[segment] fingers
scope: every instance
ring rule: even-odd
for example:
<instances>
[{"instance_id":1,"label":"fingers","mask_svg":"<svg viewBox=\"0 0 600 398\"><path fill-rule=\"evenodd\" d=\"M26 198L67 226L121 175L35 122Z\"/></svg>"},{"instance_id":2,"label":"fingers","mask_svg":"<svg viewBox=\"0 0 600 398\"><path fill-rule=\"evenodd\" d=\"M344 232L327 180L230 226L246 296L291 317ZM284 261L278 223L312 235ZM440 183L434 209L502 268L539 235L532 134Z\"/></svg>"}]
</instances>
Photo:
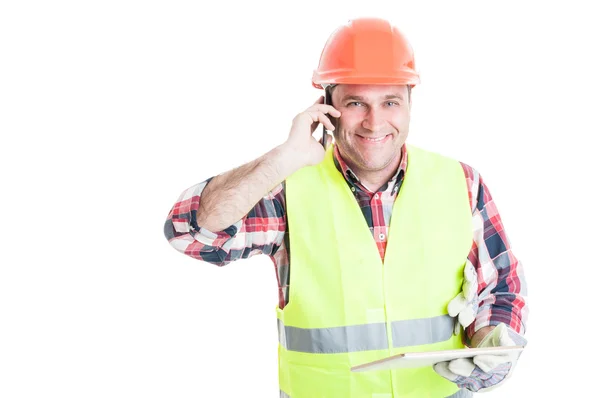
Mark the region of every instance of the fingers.
<instances>
[{"instance_id":1,"label":"fingers","mask_svg":"<svg viewBox=\"0 0 600 398\"><path fill-rule=\"evenodd\" d=\"M458 320L463 327L466 328L475 320L475 312L473 306L464 296L462 292L449 302L447 309L450 316L454 317L458 316Z\"/></svg>"},{"instance_id":2,"label":"fingers","mask_svg":"<svg viewBox=\"0 0 600 398\"><path fill-rule=\"evenodd\" d=\"M458 318L460 323L465 329L473 323L475 319L475 314L471 306L469 305L459 313Z\"/></svg>"},{"instance_id":3,"label":"fingers","mask_svg":"<svg viewBox=\"0 0 600 398\"><path fill-rule=\"evenodd\" d=\"M322 95L314 104L303 112L297 115L295 119L298 120L305 120L305 122L310 122L311 133L315 131L319 124L323 124L328 131L334 131L335 127L327 115L337 118L341 116L341 112L330 105L325 105ZM307 114L311 118L309 119L305 118Z\"/></svg>"},{"instance_id":4,"label":"fingers","mask_svg":"<svg viewBox=\"0 0 600 398\"><path fill-rule=\"evenodd\" d=\"M452 372L449 368L449 363L450 362L446 361L445 362L441 362L437 363L433 366L435 372L439 374L441 376L449 380L454 382L458 377L458 375Z\"/></svg>"},{"instance_id":5,"label":"fingers","mask_svg":"<svg viewBox=\"0 0 600 398\"><path fill-rule=\"evenodd\" d=\"M455 318L454 321L454 329L453 333L456 337L457 336L460 334L461 329L461 325L459 320L457 319L459 318Z\"/></svg>"},{"instance_id":6,"label":"fingers","mask_svg":"<svg viewBox=\"0 0 600 398\"><path fill-rule=\"evenodd\" d=\"M454 360L450 361L448 366L449 370L455 374L466 377L470 376L475 368L475 364L471 359L467 358L459 358Z\"/></svg>"},{"instance_id":7,"label":"fingers","mask_svg":"<svg viewBox=\"0 0 600 398\"><path fill-rule=\"evenodd\" d=\"M463 275L464 276L462 290L456 297L451 300L447 307L448 312L451 317L458 316L459 323L466 329L475 319L475 315L476 311L475 306L475 300L477 296L478 290L477 274L471 262L467 261L464 268Z\"/></svg>"},{"instance_id":8,"label":"fingers","mask_svg":"<svg viewBox=\"0 0 600 398\"><path fill-rule=\"evenodd\" d=\"M483 370L484 372L489 373L496 368L502 364L509 363L512 361L508 355L478 355L473 358L473 363Z\"/></svg>"},{"instance_id":9,"label":"fingers","mask_svg":"<svg viewBox=\"0 0 600 398\"><path fill-rule=\"evenodd\" d=\"M312 110L314 111L306 111L305 113L311 117L313 123L318 122L324 125L327 130L332 131L335 129L334 125L333 125L328 117L323 112L316 110Z\"/></svg>"},{"instance_id":10,"label":"fingers","mask_svg":"<svg viewBox=\"0 0 600 398\"><path fill-rule=\"evenodd\" d=\"M465 265L464 272L463 292L468 301L472 301L475 297L477 293L478 287L477 274L475 269L471 262L467 261Z\"/></svg>"},{"instance_id":11,"label":"fingers","mask_svg":"<svg viewBox=\"0 0 600 398\"><path fill-rule=\"evenodd\" d=\"M335 131L335 121L332 117L336 118L341 116L341 112L330 105L326 105L322 103L322 96L316 103L304 111L296 115L292 121L292 125L288 139L294 141L298 140L303 145L307 145L312 146L309 141L315 139L315 137L311 137L321 123L326 131ZM334 141L330 140L325 142L325 148Z\"/></svg>"},{"instance_id":12,"label":"fingers","mask_svg":"<svg viewBox=\"0 0 600 398\"><path fill-rule=\"evenodd\" d=\"M448 308L449 313L451 316L455 316L468 306L476 297L478 288L476 271L470 261L466 262L463 273L464 274L464 278L461 292L449 303Z\"/></svg>"},{"instance_id":13,"label":"fingers","mask_svg":"<svg viewBox=\"0 0 600 398\"><path fill-rule=\"evenodd\" d=\"M449 315L453 317L457 316L464 308L468 306L468 302L464 296L462 292L455 297L455 298L451 300L447 307Z\"/></svg>"},{"instance_id":14,"label":"fingers","mask_svg":"<svg viewBox=\"0 0 600 398\"><path fill-rule=\"evenodd\" d=\"M336 118L341 116L341 112L339 111L331 105L325 105L323 102L323 97L320 97L312 106L306 109L306 112L317 111L328 114Z\"/></svg>"}]
</instances>

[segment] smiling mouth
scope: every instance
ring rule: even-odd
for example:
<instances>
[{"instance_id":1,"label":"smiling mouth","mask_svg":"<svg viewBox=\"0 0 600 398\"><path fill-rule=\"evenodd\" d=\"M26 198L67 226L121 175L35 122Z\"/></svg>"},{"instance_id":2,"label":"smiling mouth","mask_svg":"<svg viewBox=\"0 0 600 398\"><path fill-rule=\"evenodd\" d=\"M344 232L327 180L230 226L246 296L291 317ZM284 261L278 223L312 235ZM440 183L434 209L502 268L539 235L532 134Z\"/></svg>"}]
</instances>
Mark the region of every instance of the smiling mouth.
<instances>
[{"instance_id":1,"label":"smiling mouth","mask_svg":"<svg viewBox=\"0 0 600 398\"><path fill-rule=\"evenodd\" d=\"M370 143L380 143L388 140L386 139L392 135L390 134L388 134L388 135L380 137L374 138L365 137L360 135L358 135L362 141Z\"/></svg>"}]
</instances>

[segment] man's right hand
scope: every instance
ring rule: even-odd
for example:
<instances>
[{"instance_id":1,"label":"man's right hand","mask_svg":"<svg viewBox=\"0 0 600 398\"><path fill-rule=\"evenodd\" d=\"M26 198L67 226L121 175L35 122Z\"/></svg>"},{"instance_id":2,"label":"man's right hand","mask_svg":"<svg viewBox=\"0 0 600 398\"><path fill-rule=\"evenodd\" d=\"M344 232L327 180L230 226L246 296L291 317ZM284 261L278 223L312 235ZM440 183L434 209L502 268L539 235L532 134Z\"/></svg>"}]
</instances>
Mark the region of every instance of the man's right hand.
<instances>
[{"instance_id":1,"label":"man's right hand","mask_svg":"<svg viewBox=\"0 0 600 398\"><path fill-rule=\"evenodd\" d=\"M319 124L323 124L329 131L333 131L335 127L327 116L328 115L338 118L342 113L330 105L324 105L324 96L321 96L314 104L303 112L297 115L293 120L292 126L287 140L282 146L291 157L303 167L319 164L323 159L325 154L325 150L320 142L312 136ZM331 142L331 137L327 135L328 139L326 145Z\"/></svg>"}]
</instances>

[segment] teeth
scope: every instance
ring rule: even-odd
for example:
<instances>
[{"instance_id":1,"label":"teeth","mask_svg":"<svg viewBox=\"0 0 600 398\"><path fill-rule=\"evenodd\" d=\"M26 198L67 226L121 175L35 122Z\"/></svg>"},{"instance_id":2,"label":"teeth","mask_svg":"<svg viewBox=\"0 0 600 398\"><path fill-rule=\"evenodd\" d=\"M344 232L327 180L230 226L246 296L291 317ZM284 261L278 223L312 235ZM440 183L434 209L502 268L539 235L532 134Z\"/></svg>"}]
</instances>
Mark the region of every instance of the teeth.
<instances>
[{"instance_id":1,"label":"teeth","mask_svg":"<svg viewBox=\"0 0 600 398\"><path fill-rule=\"evenodd\" d=\"M374 142L378 142L383 140L385 137L386 136L382 137L381 137L377 139L375 139L363 137L364 138L367 140Z\"/></svg>"}]
</instances>

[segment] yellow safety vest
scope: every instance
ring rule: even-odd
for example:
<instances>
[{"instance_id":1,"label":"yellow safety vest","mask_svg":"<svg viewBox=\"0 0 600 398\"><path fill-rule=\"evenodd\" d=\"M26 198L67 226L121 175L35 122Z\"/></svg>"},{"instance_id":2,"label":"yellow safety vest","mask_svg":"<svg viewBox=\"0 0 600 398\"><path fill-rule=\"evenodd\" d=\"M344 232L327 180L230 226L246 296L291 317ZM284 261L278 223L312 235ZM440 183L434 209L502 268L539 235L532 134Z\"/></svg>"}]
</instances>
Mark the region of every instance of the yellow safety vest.
<instances>
[{"instance_id":1,"label":"yellow safety vest","mask_svg":"<svg viewBox=\"0 0 600 398\"><path fill-rule=\"evenodd\" d=\"M472 243L471 213L464 173L459 162L409 145L407 170L393 209L386 252L383 262L358 204L341 173L335 168L331 146L321 164L300 169L286 180L286 204L289 230L291 265L289 302L283 310L277 308L279 335L279 381L282 396L294 398L367 398L471 396L459 394L457 385L437 375L431 367L351 373L351 367L407 351L424 351L463 348L461 336L453 334L455 320L447 314L447 305L461 290L464 266Z\"/></svg>"}]
</instances>

